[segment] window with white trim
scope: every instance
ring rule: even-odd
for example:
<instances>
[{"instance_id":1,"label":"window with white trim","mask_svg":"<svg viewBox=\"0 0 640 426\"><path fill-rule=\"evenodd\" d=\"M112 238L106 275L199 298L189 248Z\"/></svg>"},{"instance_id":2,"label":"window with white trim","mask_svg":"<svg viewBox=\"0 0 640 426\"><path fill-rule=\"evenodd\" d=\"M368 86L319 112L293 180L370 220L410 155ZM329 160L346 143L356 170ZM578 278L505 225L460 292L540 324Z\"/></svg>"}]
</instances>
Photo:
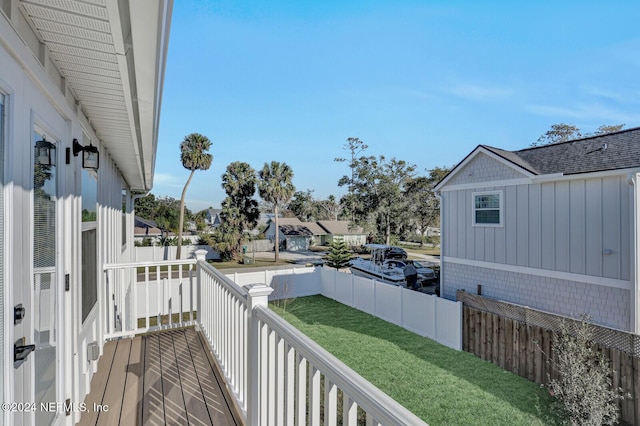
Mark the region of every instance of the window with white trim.
<instances>
[{"instance_id":1,"label":"window with white trim","mask_svg":"<svg viewBox=\"0 0 640 426\"><path fill-rule=\"evenodd\" d=\"M488 191L484 192L475 192L472 194L473 202L473 226L502 226L502 219L503 215L502 206L502 199L503 195L502 191Z\"/></svg>"}]
</instances>

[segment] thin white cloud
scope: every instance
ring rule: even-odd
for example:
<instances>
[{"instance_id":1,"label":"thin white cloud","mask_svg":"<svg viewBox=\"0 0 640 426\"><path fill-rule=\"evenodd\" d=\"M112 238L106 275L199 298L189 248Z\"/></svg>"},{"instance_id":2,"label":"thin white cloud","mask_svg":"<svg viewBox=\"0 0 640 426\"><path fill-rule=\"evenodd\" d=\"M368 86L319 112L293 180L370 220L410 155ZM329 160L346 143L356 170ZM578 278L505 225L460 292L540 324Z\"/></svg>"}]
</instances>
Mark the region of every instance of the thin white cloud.
<instances>
[{"instance_id":1,"label":"thin white cloud","mask_svg":"<svg viewBox=\"0 0 640 426\"><path fill-rule=\"evenodd\" d=\"M444 92L465 99L477 101L484 101L501 99L509 97L515 92L511 89L506 87L482 85L467 83L459 84L443 89Z\"/></svg>"},{"instance_id":2,"label":"thin white cloud","mask_svg":"<svg viewBox=\"0 0 640 426\"><path fill-rule=\"evenodd\" d=\"M597 121L605 124L616 123L626 123L627 125L634 126L640 121L640 114L632 114L626 111L622 111L596 103L590 104L578 104L574 107L570 107L558 105L543 105L535 104L529 105L525 108L534 114L551 117L555 117L561 121L570 119Z\"/></svg>"},{"instance_id":3,"label":"thin white cloud","mask_svg":"<svg viewBox=\"0 0 640 426\"><path fill-rule=\"evenodd\" d=\"M174 175L167 173L160 173L156 172L154 175L154 185L159 185L167 187L183 187L185 182L180 182L178 178Z\"/></svg>"},{"instance_id":4,"label":"thin white cloud","mask_svg":"<svg viewBox=\"0 0 640 426\"><path fill-rule=\"evenodd\" d=\"M581 88L587 95L605 99L617 102L622 103L629 101L627 93L627 95L610 90L599 87L591 86L584 86Z\"/></svg>"}]
</instances>

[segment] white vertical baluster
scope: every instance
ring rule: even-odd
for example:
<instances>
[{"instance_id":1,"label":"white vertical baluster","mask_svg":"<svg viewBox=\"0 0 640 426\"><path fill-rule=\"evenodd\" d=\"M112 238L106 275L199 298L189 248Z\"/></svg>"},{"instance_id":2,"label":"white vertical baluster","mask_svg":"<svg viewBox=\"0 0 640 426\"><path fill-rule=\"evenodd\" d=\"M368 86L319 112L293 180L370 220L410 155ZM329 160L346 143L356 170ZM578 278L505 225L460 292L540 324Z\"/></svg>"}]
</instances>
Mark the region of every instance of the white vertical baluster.
<instances>
[{"instance_id":1,"label":"white vertical baluster","mask_svg":"<svg viewBox=\"0 0 640 426\"><path fill-rule=\"evenodd\" d=\"M128 310L125 304L126 295L125 278L125 271L123 267L119 269L120 275L119 289L118 306L118 310L120 314L120 321L121 331L125 331L127 323L128 315Z\"/></svg>"},{"instance_id":2,"label":"white vertical baluster","mask_svg":"<svg viewBox=\"0 0 640 426\"><path fill-rule=\"evenodd\" d=\"M324 426L336 426L337 416L337 388L325 375L324 380L324 391L325 395L324 400Z\"/></svg>"},{"instance_id":3,"label":"white vertical baluster","mask_svg":"<svg viewBox=\"0 0 640 426\"><path fill-rule=\"evenodd\" d=\"M320 426L320 384L321 374L319 370L312 364L310 367L309 394L310 415L309 424L311 426Z\"/></svg>"},{"instance_id":4,"label":"white vertical baluster","mask_svg":"<svg viewBox=\"0 0 640 426\"><path fill-rule=\"evenodd\" d=\"M343 392L343 426L357 426L357 404L352 400L351 400L347 394Z\"/></svg>"},{"instance_id":5,"label":"white vertical baluster","mask_svg":"<svg viewBox=\"0 0 640 426\"><path fill-rule=\"evenodd\" d=\"M286 373L285 368L285 340L280 336L278 336L277 341L276 364L276 392L273 397L276 398L276 420L280 425L284 424L285 419L284 412L284 406L286 394L285 387L285 377Z\"/></svg>"},{"instance_id":6,"label":"white vertical baluster","mask_svg":"<svg viewBox=\"0 0 640 426\"><path fill-rule=\"evenodd\" d=\"M286 424L289 426L294 426L295 418L295 396L296 358L295 349L287 343L286 346L287 357L286 362Z\"/></svg>"},{"instance_id":7,"label":"white vertical baluster","mask_svg":"<svg viewBox=\"0 0 640 426\"><path fill-rule=\"evenodd\" d=\"M156 298L157 306L156 304L157 314L157 322L156 326L159 327L161 326L161 317L163 302L162 303L163 298L162 293L163 295L164 287L161 283L161 276L160 267L156 265Z\"/></svg>"},{"instance_id":8,"label":"white vertical baluster","mask_svg":"<svg viewBox=\"0 0 640 426\"><path fill-rule=\"evenodd\" d=\"M149 266L145 266L144 279L145 309L145 327L148 329L150 325L150 295L149 270Z\"/></svg>"},{"instance_id":9,"label":"white vertical baluster","mask_svg":"<svg viewBox=\"0 0 640 426\"><path fill-rule=\"evenodd\" d=\"M306 407L307 401L307 376L308 372L306 359L302 355L298 355L297 370L297 395L296 399L297 407L297 418L296 424L301 425L306 425L307 415Z\"/></svg>"}]
</instances>

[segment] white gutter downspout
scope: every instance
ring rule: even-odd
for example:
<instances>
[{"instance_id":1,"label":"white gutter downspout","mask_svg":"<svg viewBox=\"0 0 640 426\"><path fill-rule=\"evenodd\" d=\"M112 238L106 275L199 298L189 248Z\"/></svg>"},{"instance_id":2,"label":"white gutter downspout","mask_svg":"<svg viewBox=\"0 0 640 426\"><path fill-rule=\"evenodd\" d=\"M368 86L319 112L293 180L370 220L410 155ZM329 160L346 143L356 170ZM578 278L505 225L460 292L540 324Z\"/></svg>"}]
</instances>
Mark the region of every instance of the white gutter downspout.
<instances>
[{"instance_id":1,"label":"white gutter downspout","mask_svg":"<svg viewBox=\"0 0 640 426\"><path fill-rule=\"evenodd\" d=\"M635 334L640 334L640 173L630 173L628 176L628 183L632 186L633 196L633 234L631 256L632 265L633 269L632 273L631 301L630 311L631 315L630 322L630 331Z\"/></svg>"},{"instance_id":2,"label":"white gutter downspout","mask_svg":"<svg viewBox=\"0 0 640 426\"><path fill-rule=\"evenodd\" d=\"M439 214L440 238L440 270L438 279L440 288L440 293L439 297L444 298L444 262L445 258L444 243L443 221L443 207L442 196L439 190L434 193L439 201Z\"/></svg>"}]
</instances>

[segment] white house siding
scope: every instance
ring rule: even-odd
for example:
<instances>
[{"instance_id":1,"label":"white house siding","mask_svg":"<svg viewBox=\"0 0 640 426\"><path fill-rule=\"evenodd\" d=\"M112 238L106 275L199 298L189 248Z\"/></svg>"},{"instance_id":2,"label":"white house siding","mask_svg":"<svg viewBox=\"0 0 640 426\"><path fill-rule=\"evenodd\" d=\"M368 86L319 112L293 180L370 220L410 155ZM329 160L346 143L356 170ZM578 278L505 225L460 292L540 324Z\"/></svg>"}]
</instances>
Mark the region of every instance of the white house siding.
<instances>
[{"instance_id":1,"label":"white house siding","mask_svg":"<svg viewBox=\"0 0 640 426\"><path fill-rule=\"evenodd\" d=\"M4 323L4 359L11 360L9 365L4 365L5 378L3 400L11 402L34 401L33 393L35 354L31 354L25 363L15 369L13 365L13 342L24 336L27 344L34 343L34 267L33 244L34 237L33 222L33 135L34 125L41 126L50 141L56 141L58 147L56 214L56 267L53 286L57 309L52 315L57 321L56 340L61 362L57 365L58 395L63 396L72 385L68 382L59 382L69 372L72 334L62 326L68 317L70 299L64 292L64 275L69 272L72 280L78 279L71 271L73 260L68 249L79 234L74 234L67 226L73 218L74 194L74 167L64 163L64 147L69 146L73 137L81 137L80 126L66 100L44 70L8 24L4 15L0 13L0 92L5 95L6 144L4 148L4 176L6 184L1 195L6 202L3 211L6 250L2 260L5 267L4 312L13 312L14 305L23 304L28 317L21 323L14 325L12 321ZM5 420L7 424L21 424L30 420L30 413L6 412L0 415L0 423ZM38 68L33 74L23 66L24 61ZM10 52L5 47L3 41L12 46L24 46Z\"/></svg>"},{"instance_id":2,"label":"white house siding","mask_svg":"<svg viewBox=\"0 0 640 426\"><path fill-rule=\"evenodd\" d=\"M468 163L463 166L460 170L456 171L456 175L452 176L451 180L447 182L447 185L454 185L502 180L522 178L526 176L512 167L505 165L483 153L480 153Z\"/></svg>"},{"instance_id":3,"label":"white house siding","mask_svg":"<svg viewBox=\"0 0 640 426\"><path fill-rule=\"evenodd\" d=\"M461 289L473 294L477 292L477 285L482 285L482 295L494 299L503 300L541 310L572 317L578 317L583 314L589 314L594 322L610 327L625 330L630 330L630 317L629 290L535 275L445 262L443 266L443 273L446 278L446 284L443 288L443 297L454 301L456 290Z\"/></svg>"},{"instance_id":4,"label":"white house siding","mask_svg":"<svg viewBox=\"0 0 640 426\"><path fill-rule=\"evenodd\" d=\"M443 222L444 243L442 247L444 257L465 259L578 274L628 281L631 274L631 238L632 224L630 210L633 193L625 175L598 178L565 180L561 181L497 187L484 187L447 192L445 187L442 193L442 211L446 218ZM503 227L472 226L472 192L498 190L503 192Z\"/></svg>"},{"instance_id":5,"label":"white house siding","mask_svg":"<svg viewBox=\"0 0 640 426\"><path fill-rule=\"evenodd\" d=\"M337 241L344 241L347 247L361 246L366 244L366 235L362 234L357 235L332 235L334 236L329 235L326 240L327 244L331 244L334 240Z\"/></svg>"},{"instance_id":6,"label":"white house siding","mask_svg":"<svg viewBox=\"0 0 640 426\"><path fill-rule=\"evenodd\" d=\"M12 23L22 28L21 39L0 12L0 93L5 94L7 144L4 151L6 168L4 174L7 183L2 192L6 204L3 214L7 252L3 254L7 282L11 287L5 289L4 311L12 310L14 305L23 303L29 318L32 312L33 266L33 152L32 133L35 123L44 130L48 140L57 142L58 196L56 218L57 242L57 267L55 276L57 333L59 357L57 368L57 402L63 402L67 397L76 402L84 400L93 373L97 367L97 362L87 362L87 343L100 339L97 330L102 330L105 307L95 306L85 321L81 323L82 284L81 279L81 156L71 156L68 165L65 160L65 150L72 147L73 138L83 141L85 133L100 150L100 168L98 172L98 264L128 260L131 254L133 222L128 218L128 245L122 245L122 189L126 184L81 111L77 109L71 91L61 92L64 82L47 55L47 51L32 34L17 8ZM27 385L34 382L33 353L22 366L5 368L4 401L34 401ZM5 326L4 342L13 342L25 335L27 345L33 342L33 332L25 319L22 324ZM29 413L3 413L6 424L30 423ZM8 343L5 347L5 359L13 356L13 346ZM65 291L64 276L69 274L69 291ZM105 288L104 278L100 274L99 289ZM73 422L73 418L62 415L62 422ZM31 50L42 53L37 58ZM79 413L73 413L77 420Z\"/></svg>"}]
</instances>

